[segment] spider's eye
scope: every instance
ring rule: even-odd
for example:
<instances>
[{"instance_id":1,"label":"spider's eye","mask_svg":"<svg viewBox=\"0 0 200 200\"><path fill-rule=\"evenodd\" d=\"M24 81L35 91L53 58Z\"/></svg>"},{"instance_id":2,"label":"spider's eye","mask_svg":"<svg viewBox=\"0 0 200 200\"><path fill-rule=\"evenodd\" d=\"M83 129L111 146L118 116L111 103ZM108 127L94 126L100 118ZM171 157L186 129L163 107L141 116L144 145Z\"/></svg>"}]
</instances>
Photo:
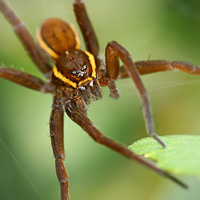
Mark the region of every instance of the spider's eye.
<instances>
[{"instance_id":1,"label":"spider's eye","mask_svg":"<svg viewBox=\"0 0 200 200\"><path fill-rule=\"evenodd\" d=\"M82 69L83 67L83 69L87 69L87 65L85 65L87 64L83 65Z\"/></svg>"},{"instance_id":2,"label":"spider's eye","mask_svg":"<svg viewBox=\"0 0 200 200\"><path fill-rule=\"evenodd\" d=\"M81 69L82 73L84 70L82 67Z\"/></svg>"},{"instance_id":3,"label":"spider's eye","mask_svg":"<svg viewBox=\"0 0 200 200\"><path fill-rule=\"evenodd\" d=\"M77 74L80 74L80 71L76 71Z\"/></svg>"},{"instance_id":4,"label":"spider's eye","mask_svg":"<svg viewBox=\"0 0 200 200\"><path fill-rule=\"evenodd\" d=\"M75 75L76 73L76 71L72 71L71 74Z\"/></svg>"}]
</instances>

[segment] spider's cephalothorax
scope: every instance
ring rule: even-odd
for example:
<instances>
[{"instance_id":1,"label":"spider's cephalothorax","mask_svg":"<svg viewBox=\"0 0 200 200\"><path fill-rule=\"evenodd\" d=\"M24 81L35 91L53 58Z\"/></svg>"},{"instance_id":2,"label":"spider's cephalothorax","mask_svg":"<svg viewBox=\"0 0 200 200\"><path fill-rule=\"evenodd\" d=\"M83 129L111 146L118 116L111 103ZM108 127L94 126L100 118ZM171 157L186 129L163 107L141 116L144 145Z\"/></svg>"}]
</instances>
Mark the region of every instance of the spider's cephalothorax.
<instances>
[{"instance_id":1,"label":"spider's cephalothorax","mask_svg":"<svg viewBox=\"0 0 200 200\"><path fill-rule=\"evenodd\" d=\"M55 65L53 69L52 80L55 83L60 86L67 87L71 87L75 89L74 95L77 99L77 97L82 97L82 98L86 104L90 104L90 99L95 100L101 99L102 95L101 88L97 79L96 67L95 60L93 55L86 51L78 50L75 49L68 52L67 50L64 54L63 54L57 58Z\"/></svg>"},{"instance_id":2,"label":"spider's cephalothorax","mask_svg":"<svg viewBox=\"0 0 200 200\"><path fill-rule=\"evenodd\" d=\"M94 79L96 79L96 66L94 58L94 56L88 52L86 52L79 50L73 49L75 50L67 51L63 54L57 58L55 65L53 69L53 81L59 85L68 86L75 88L81 87L86 85Z\"/></svg>"}]
</instances>

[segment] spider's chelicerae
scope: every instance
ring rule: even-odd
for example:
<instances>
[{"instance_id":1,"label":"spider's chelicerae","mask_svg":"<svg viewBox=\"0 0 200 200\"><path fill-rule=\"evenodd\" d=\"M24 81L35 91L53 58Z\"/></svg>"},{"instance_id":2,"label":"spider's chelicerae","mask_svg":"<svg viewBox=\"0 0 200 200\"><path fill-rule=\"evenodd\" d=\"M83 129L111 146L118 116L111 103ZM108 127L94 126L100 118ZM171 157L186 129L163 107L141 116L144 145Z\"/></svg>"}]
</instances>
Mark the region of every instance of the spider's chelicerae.
<instances>
[{"instance_id":1,"label":"spider's chelicerae","mask_svg":"<svg viewBox=\"0 0 200 200\"><path fill-rule=\"evenodd\" d=\"M153 163L140 156L137 155L125 147L110 139L103 135L94 125L87 115L88 106L92 100L97 100L103 97L101 87L106 86L110 89L110 97L115 99L119 98L120 93L115 84L115 80L130 77L132 80L142 101L142 109L147 130L147 132L165 148L165 144L157 135L155 131L153 118L148 95L139 75L162 71L169 71L174 69L178 69L189 74L200 75L200 69L190 63L182 62L171 62L163 60L153 60L133 62L127 50L115 41L109 42L105 50L105 64L99 56L99 49L97 39L86 12L83 0L75 0L73 5L76 18L79 25L85 41L87 51L80 50L80 40L75 28L71 25L59 19L53 18L45 20L40 28L37 32L37 38L39 46L36 44L31 35L22 22L4 1L0 0L0 8L5 17L11 24L35 65L43 74L47 80L46 82L32 75L13 69L5 67L0 67L0 77L6 79L23 86L40 92L53 94L53 103L50 121L50 133L52 146L55 159L55 164L57 176L60 183L61 193L61 200L69 200L69 179L64 162L65 159L63 133L63 118L64 112L76 123L81 127L97 142L129 158L137 161L159 173L167 177L186 188L184 184L168 173L162 170ZM53 68L44 54L44 51L55 64ZM119 58L123 62L123 66L119 66Z\"/></svg>"}]
</instances>

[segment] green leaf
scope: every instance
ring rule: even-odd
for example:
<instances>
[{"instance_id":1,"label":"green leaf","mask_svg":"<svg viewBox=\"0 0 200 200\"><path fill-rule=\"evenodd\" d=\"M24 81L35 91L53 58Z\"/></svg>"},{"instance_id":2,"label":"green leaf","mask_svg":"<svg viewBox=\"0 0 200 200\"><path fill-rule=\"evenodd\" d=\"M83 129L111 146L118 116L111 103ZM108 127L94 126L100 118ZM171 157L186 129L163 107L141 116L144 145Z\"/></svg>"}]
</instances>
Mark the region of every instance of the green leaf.
<instances>
[{"instance_id":1,"label":"green leaf","mask_svg":"<svg viewBox=\"0 0 200 200\"><path fill-rule=\"evenodd\" d=\"M178 135L174 135L170 136L165 136L159 137L167 144L167 148L162 148L153 138L147 137L149 138L144 138L136 142L129 146L130 149L137 154L142 155L155 161L159 167L168 172L176 174L200 176L200 136Z\"/></svg>"}]
</instances>

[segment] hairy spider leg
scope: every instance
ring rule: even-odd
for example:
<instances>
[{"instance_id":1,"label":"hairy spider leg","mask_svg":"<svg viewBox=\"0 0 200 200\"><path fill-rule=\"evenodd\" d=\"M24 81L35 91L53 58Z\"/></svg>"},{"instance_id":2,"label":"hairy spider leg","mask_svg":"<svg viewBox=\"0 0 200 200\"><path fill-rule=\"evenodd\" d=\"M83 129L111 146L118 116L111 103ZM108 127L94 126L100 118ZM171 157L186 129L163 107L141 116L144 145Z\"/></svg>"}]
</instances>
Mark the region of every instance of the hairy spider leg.
<instances>
[{"instance_id":1,"label":"hairy spider leg","mask_svg":"<svg viewBox=\"0 0 200 200\"><path fill-rule=\"evenodd\" d=\"M143 157L140 156L134 153L126 147L120 144L105 136L93 125L92 121L88 118L86 114L79 109L77 108L75 100L63 99L63 105L67 114L70 118L87 132L96 142L105 146L113 150L130 159L135 160L152 169L163 176L164 176L172 180L178 184L185 188L187 188L187 186L183 183L168 173L159 168L157 165Z\"/></svg>"},{"instance_id":2,"label":"hairy spider leg","mask_svg":"<svg viewBox=\"0 0 200 200\"><path fill-rule=\"evenodd\" d=\"M171 71L175 69L177 69L184 72L188 74L196 75L200 75L200 70L199 66L196 66L190 63L181 61L177 61L159 60L149 60L145 61L139 61L135 62L135 64L139 73L142 75L158 72L167 71ZM127 78L129 77L125 66L121 66L118 77L117 77L118 79Z\"/></svg>"},{"instance_id":3,"label":"hairy spider leg","mask_svg":"<svg viewBox=\"0 0 200 200\"><path fill-rule=\"evenodd\" d=\"M112 65L112 63L116 63L119 57L125 65L126 70L129 76L133 81L139 95L142 101L142 105L145 122L147 130L150 136L151 136L155 139L164 147L166 147L165 143L158 137L155 130L153 116L150 101L148 94L141 79L138 71L127 50L117 43L118 42L113 41L108 44L106 48L106 67L108 72L108 77L111 78L116 79L117 75L117 73L109 73L110 71L115 71L115 68L119 68L119 65ZM115 56L110 56L111 54L115 54Z\"/></svg>"},{"instance_id":4,"label":"hairy spider leg","mask_svg":"<svg viewBox=\"0 0 200 200\"><path fill-rule=\"evenodd\" d=\"M64 162L65 158L64 145L63 123L63 109L62 100L61 102L62 97L59 93L58 89L53 100L52 110L50 120L50 130L51 142L53 150L55 160L55 164L57 176L60 184L61 196L61 200L69 200L69 178Z\"/></svg>"},{"instance_id":5,"label":"hairy spider leg","mask_svg":"<svg viewBox=\"0 0 200 200\"><path fill-rule=\"evenodd\" d=\"M90 21L87 14L85 7L84 2L83 0L75 0L73 4L74 8L75 15L83 36L86 46L87 50L96 57L98 56L99 52L99 47L97 38Z\"/></svg>"},{"instance_id":6,"label":"hairy spider leg","mask_svg":"<svg viewBox=\"0 0 200 200\"><path fill-rule=\"evenodd\" d=\"M43 93L52 93L53 89L52 85L36 77L26 73L13 69L12 69L5 67L0 66L0 77L11 81L15 83L28 88L31 89L42 92Z\"/></svg>"},{"instance_id":7,"label":"hairy spider leg","mask_svg":"<svg viewBox=\"0 0 200 200\"><path fill-rule=\"evenodd\" d=\"M41 53L40 49L39 48L36 44L32 36L24 24L9 6L2 0L0 0L0 9L4 15L7 20L8 20L13 27L13 28L19 39L22 43L29 54L29 55L34 63L35 63L37 67L43 74L46 78L49 78L51 74L52 70L52 68L51 66L46 60Z\"/></svg>"}]
</instances>

